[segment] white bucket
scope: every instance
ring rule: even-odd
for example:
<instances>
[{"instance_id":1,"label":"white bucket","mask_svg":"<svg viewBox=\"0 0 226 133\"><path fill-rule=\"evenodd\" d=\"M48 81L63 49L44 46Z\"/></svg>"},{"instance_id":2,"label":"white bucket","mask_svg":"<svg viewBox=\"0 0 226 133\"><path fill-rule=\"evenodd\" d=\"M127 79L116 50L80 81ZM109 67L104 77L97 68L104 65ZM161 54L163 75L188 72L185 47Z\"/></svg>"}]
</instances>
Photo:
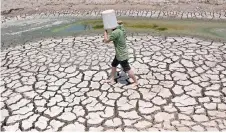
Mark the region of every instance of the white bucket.
<instances>
[{"instance_id":1,"label":"white bucket","mask_svg":"<svg viewBox=\"0 0 226 133\"><path fill-rule=\"evenodd\" d=\"M106 29L113 29L117 27L118 26L117 19L115 13L115 11L113 10L107 10L102 12L102 17L103 19L104 29L108 30Z\"/></svg>"}]
</instances>

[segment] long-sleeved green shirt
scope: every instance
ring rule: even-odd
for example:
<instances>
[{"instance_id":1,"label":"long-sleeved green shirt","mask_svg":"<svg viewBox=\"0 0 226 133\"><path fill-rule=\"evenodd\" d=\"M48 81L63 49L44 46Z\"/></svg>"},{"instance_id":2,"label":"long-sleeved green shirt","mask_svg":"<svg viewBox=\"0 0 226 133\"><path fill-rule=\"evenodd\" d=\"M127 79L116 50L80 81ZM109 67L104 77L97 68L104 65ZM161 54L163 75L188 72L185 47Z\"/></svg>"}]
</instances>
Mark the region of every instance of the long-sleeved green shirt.
<instances>
[{"instance_id":1,"label":"long-sleeved green shirt","mask_svg":"<svg viewBox=\"0 0 226 133\"><path fill-rule=\"evenodd\" d=\"M109 39L112 41L113 41L115 48L117 61L118 60L120 61L127 60L129 59L128 52L128 46L126 44L126 33L124 28L123 25L120 25L113 31L112 32Z\"/></svg>"}]
</instances>

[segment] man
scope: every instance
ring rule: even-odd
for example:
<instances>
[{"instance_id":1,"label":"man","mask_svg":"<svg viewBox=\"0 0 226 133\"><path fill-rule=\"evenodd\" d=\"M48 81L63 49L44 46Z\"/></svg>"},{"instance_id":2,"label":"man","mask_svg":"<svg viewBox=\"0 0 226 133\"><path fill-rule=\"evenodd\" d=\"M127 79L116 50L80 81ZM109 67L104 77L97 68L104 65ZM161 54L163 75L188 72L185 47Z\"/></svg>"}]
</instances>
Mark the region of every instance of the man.
<instances>
[{"instance_id":1,"label":"man","mask_svg":"<svg viewBox=\"0 0 226 133\"><path fill-rule=\"evenodd\" d=\"M133 71L132 71L130 66L128 62L129 57L128 54L128 46L126 44L126 35L125 30L122 24L122 21L118 21L119 26L118 26L114 29L112 29L112 33L111 33L109 38L108 39L108 34L107 30L105 30L104 35L104 42L106 43L110 43L108 42L113 41L116 53L116 55L111 65L112 65L111 77L110 78L110 79L106 81L109 82L114 83L114 81L116 73L116 69L119 63L121 65L124 71L128 73L129 77L133 79L134 83L133 83L136 87L138 84L138 83Z\"/></svg>"}]
</instances>

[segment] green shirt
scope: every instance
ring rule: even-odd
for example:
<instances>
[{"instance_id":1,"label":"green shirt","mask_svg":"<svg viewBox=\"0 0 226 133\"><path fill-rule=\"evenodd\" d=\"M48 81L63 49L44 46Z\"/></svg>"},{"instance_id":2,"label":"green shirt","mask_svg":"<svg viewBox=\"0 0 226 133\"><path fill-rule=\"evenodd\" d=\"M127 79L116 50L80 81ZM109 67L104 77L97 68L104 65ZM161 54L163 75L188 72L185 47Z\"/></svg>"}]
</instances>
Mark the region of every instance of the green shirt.
<instances>
[{"instance_id":1,"label":"green shirt","mask_svg":"<svg viewBox=\"0 0 226 133\"><path fill-rule=\"evenodd\" d=\"M127 60L129 59L128 54L128 46L126 44L126 33L124 27L121 25L120 25L113 31L112 32L109 39L112 41L113 41L115 48L117 61L118 60L120 61Z\"/></svg>"}]
</instances>

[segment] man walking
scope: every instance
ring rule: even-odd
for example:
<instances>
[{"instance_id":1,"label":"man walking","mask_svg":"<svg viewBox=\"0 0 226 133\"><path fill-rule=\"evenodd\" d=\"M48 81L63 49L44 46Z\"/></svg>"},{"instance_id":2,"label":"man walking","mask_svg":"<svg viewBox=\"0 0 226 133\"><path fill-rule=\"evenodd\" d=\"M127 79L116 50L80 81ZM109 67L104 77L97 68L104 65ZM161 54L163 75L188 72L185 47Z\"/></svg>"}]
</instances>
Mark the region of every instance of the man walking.
<instances>
[{"instance_id":1,"label":"man walking","mask_svg":"<svg viewBox=\"0 0 226 133\"><path fill-rule=\"evenodd\" d=\"M130 66L128 62L129 57L128 54L128 47L126 43L126 33L124 28L122 24L122 21L118 21L119 26L118 26L114 29L112 29L112 33L111 33L109 38L108 39L108 34L107 30L105 30L104 35L104 42L106 43L110 43L108 42L113 41L116 53L115 57L111 65L112 65L111 77L110 78L110 79L106 81L109 82L114 83L115 76L116 72L116 69L119 63L122 66L123 70L124 71L128 73L129 77L133 79L133 83L136 87L138 84L138 83L133 71L132 71Z\"/></svg>"}]
</instances>

